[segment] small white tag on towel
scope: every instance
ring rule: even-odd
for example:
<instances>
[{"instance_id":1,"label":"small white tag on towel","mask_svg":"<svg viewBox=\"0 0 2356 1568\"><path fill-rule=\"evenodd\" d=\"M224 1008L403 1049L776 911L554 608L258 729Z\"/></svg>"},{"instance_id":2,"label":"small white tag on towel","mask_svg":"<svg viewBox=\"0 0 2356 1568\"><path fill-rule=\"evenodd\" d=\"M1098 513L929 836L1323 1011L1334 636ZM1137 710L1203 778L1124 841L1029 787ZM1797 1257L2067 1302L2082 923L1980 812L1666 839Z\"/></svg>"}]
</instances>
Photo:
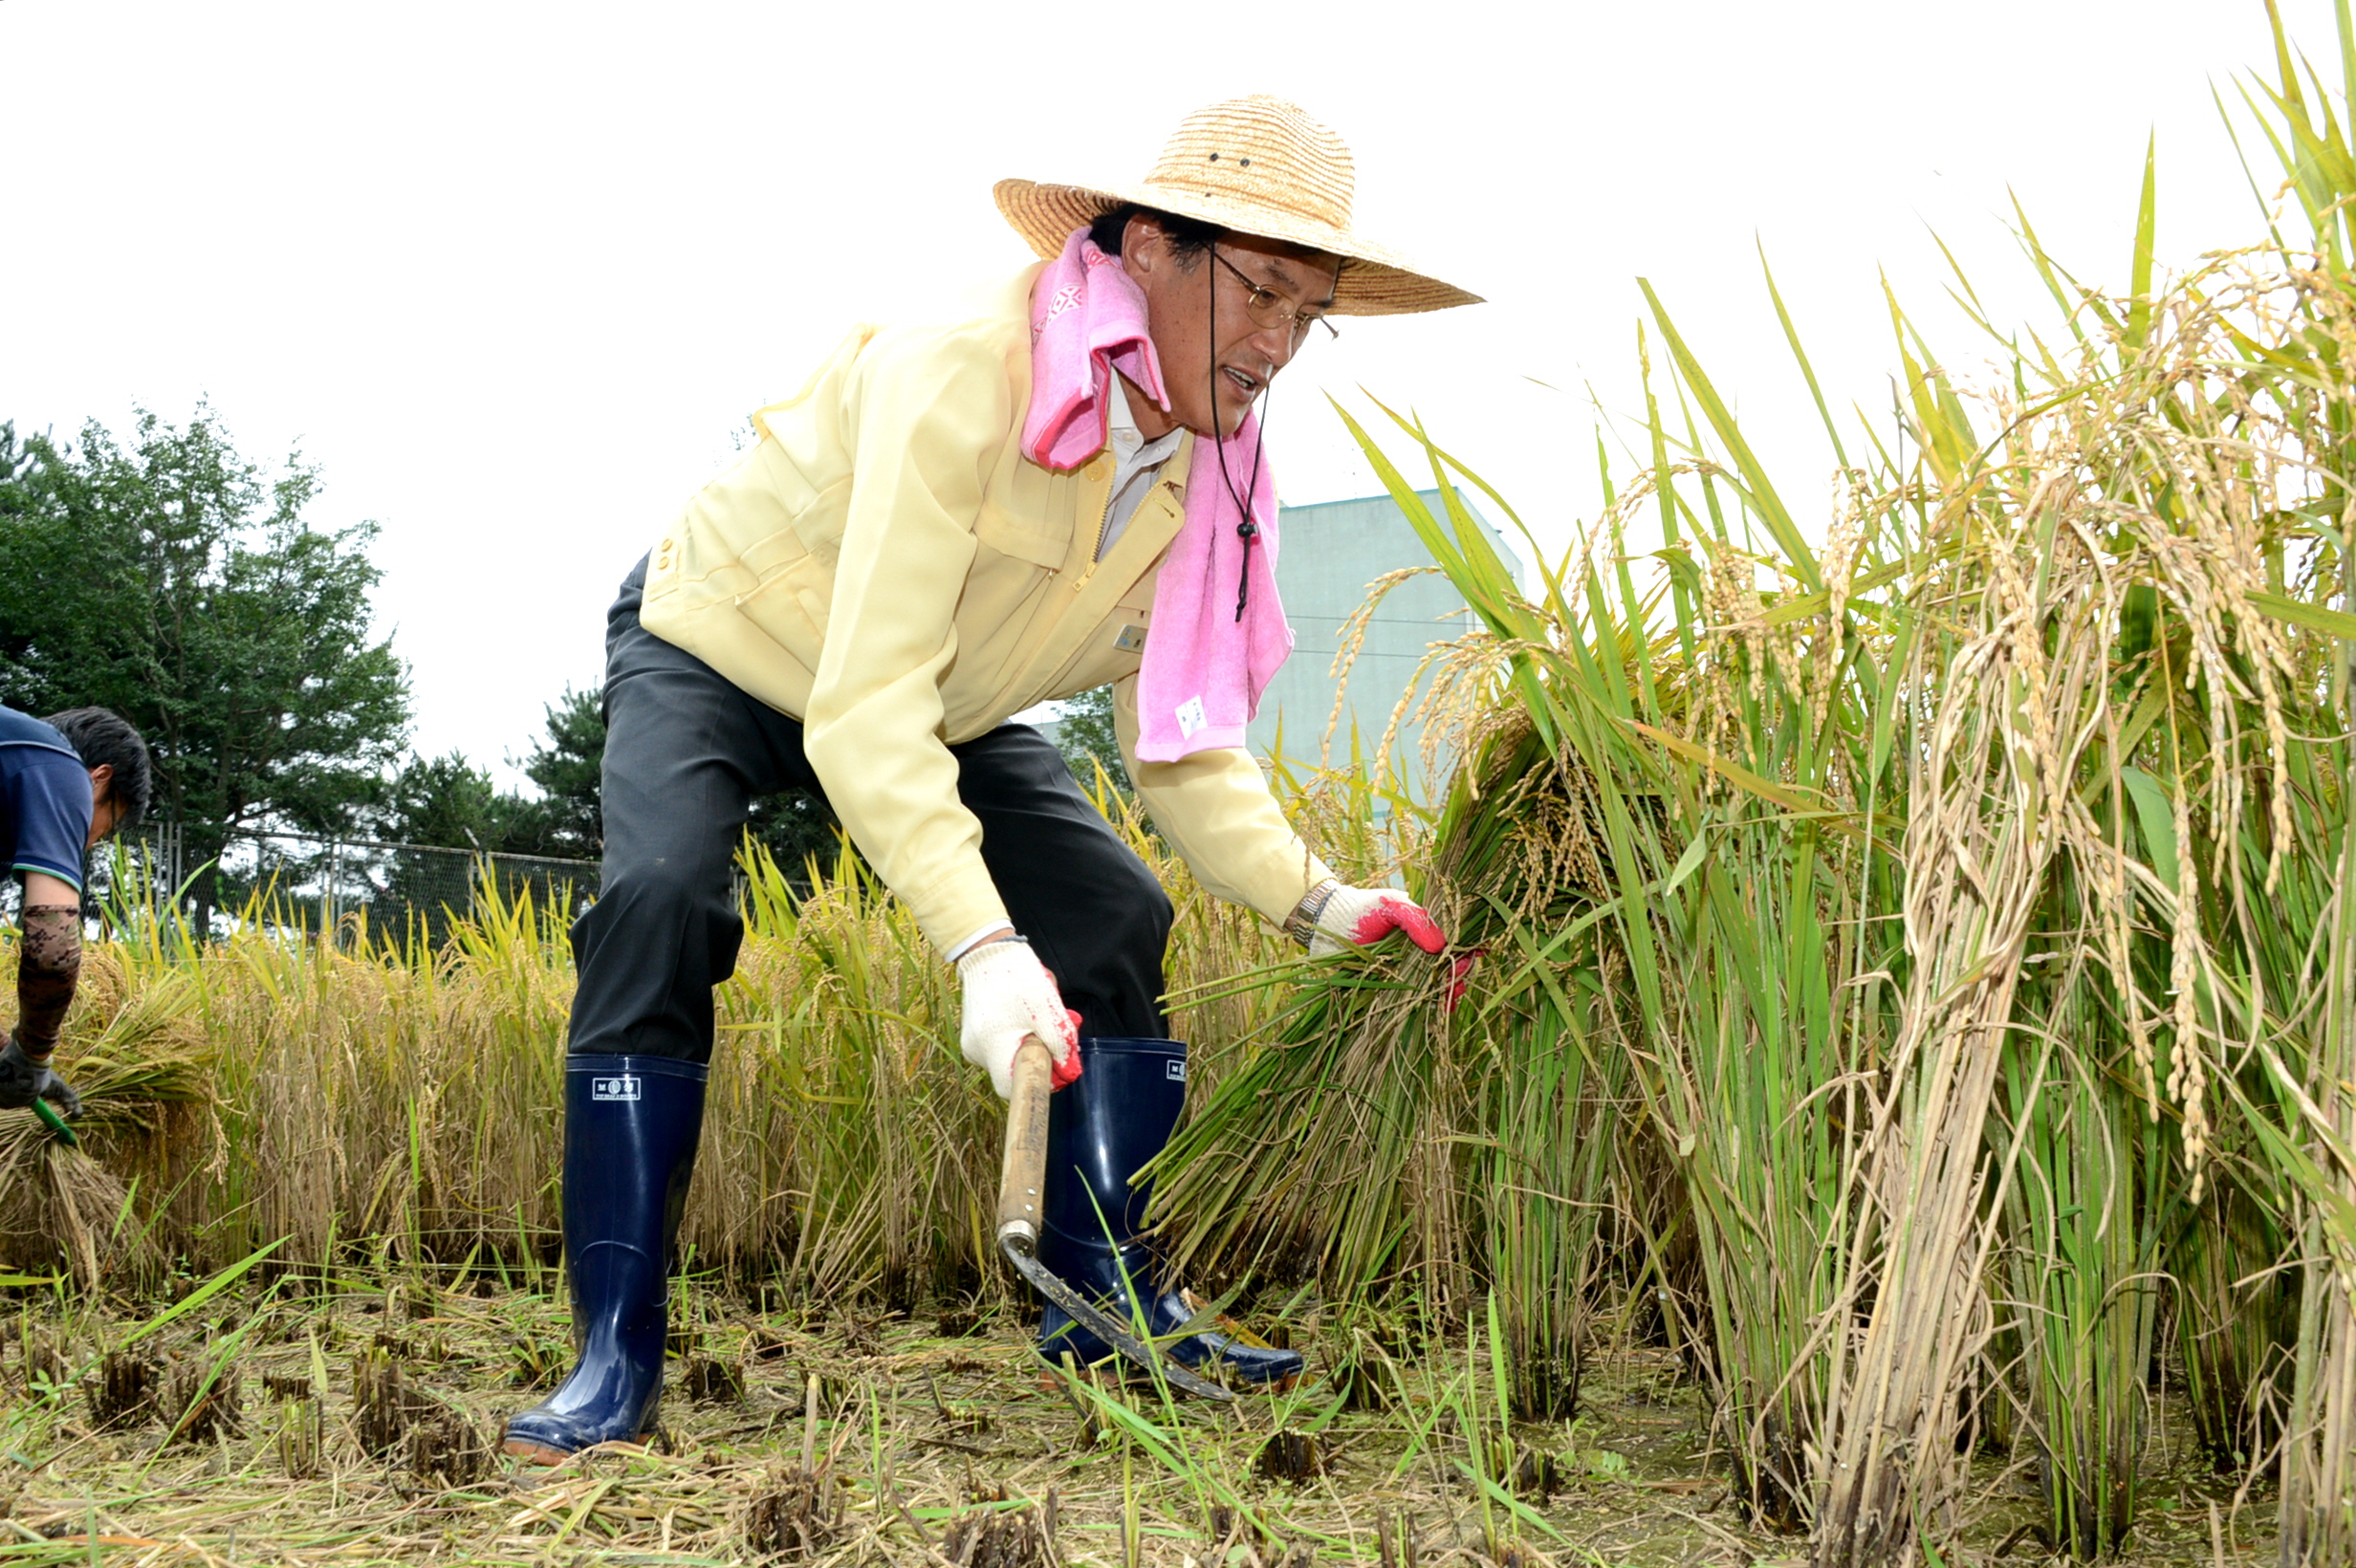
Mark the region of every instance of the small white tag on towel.
<instances>
[{"instance_id":1,"label":"small white tag on towel","mask_svg":"<svg viewBox=\"0 0 2356 1568\"><path fill-rule=\"evenodd\" d=\"M1176 719L1184 738L1190 738L1194 733L1207 727L1208 719L1200 695L1189 698L1175 709Z\"/></svg>"}]
</instances>

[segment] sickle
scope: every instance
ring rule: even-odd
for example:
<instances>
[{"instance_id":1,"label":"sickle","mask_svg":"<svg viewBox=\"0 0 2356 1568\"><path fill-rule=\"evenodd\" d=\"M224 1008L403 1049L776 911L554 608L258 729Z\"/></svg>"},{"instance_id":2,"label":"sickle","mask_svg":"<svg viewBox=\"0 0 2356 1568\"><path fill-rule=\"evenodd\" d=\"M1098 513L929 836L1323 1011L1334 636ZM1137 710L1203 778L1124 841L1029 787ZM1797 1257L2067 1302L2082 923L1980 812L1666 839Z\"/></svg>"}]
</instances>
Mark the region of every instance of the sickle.
<instances>
[{"instance_id":1,"label":"sickle","mask_svg":"<svg viewBox=\"0 0 2356 1568\"><path fill-rule=\"evenodd\" d=\"M1103 1307L1085 1297L1036 1259L1045 1176L1052 1060L1045 1045L1035 1036L1024 1038L1014 1056L997 1221L997 1236L1002 1252L1041 1295L1127 1359L1175 1388L1199 1398L1230 1403L1234 1395L1156 1352Z\"/></svg>"}]
</instances>

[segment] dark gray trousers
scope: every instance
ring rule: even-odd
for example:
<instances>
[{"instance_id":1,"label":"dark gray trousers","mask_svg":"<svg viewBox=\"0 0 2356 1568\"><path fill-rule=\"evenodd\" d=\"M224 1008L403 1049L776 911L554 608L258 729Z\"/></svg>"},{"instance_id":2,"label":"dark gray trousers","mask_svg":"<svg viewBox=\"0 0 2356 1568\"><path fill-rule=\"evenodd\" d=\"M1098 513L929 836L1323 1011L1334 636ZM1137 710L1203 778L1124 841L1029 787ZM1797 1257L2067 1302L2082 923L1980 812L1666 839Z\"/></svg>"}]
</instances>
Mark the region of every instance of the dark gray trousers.
<instances>
[{"instance_id":1,"label":"dark gray trousers","mask_svg":"<svg viewBox=\"0 0 2356 1568\"><path fill-rule=\"evenodd\" d=\"M824 795L802 751L802 725L747 694L698 659L644 631L639 622L645 561L624 579L608 620L602 801L604 846L600 898L572 926L578 981L571 1013L570 1049L577 1053L641 1053L708 1062L713 1043L712 988L731 974L743 933L730 870L753 799L795 787ZM1057 978L1065 1005L1080 1013L1082 1034L1163 1037L1163 958L1173 911L1164 889L1082 795L1054 746L1029 725L1010 724L949 749L960 764L959 798L982 822L982 856L1014 924Z\"/></svg>"}]
</instances>

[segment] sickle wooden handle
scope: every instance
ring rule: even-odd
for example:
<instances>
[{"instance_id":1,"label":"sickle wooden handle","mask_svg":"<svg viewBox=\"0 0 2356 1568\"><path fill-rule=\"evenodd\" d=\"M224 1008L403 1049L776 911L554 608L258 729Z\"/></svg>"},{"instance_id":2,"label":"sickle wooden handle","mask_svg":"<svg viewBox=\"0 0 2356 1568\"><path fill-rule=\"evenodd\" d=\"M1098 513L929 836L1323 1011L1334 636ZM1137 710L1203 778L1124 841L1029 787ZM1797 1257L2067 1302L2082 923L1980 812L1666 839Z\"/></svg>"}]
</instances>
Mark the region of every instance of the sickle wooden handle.
<instances>
[{"instance_id":1,"label":"sickle wooden handle","mask_svg":"<svg viewBox=\"0 0 2356 1568\"><path fill-rule=\"evenodd\" d=\"M1001 1246L1012 1247L1028 1255L1036 1251L1041 1222L1053 1063L1047 1047L1035 1036L1027 1036L1017 1048L1013 1064L1013 1092L1009 1100L996 1231Z\"/></svg>"}]
</instances>

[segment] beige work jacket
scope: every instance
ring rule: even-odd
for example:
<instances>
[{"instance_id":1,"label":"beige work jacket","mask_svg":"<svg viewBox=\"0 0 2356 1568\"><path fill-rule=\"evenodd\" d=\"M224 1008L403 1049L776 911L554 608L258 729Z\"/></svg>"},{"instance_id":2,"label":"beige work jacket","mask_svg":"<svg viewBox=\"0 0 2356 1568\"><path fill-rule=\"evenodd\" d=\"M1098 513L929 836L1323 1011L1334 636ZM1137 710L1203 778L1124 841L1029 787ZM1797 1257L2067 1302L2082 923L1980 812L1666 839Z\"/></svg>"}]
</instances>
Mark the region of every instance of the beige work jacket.
<instances>
[{"instance_id":1,"label":"beige work jacket","mask_svg":"<svg viewBox=\"0 0 2356 1568\"><path fill-rule=\"evenodd\" d=\"M1151 818L1211 892L1280 921L1326 871L1290 828L1254 760L1242 750L1207 751L1170 764L1136 760L1135 679L1150 621L1158 565L1181 527L1189 436L1111 549L1097 560L1114 465L1109 451L1064 474L1030 463L1017 449L1031 387L1029 300L1035 266L952 320L856 330L796 398L754 415L761 440L735 467L693 496L652 551L641 618L645 629L700 658L753 696L804 722L806 755L849 835L933 943L945 949L1007 916L979 853L981 824L957 799L957 765L947 745L976 737L1031 706L1113 683L1122 754Z\"/></svg>"}]
</instances>

